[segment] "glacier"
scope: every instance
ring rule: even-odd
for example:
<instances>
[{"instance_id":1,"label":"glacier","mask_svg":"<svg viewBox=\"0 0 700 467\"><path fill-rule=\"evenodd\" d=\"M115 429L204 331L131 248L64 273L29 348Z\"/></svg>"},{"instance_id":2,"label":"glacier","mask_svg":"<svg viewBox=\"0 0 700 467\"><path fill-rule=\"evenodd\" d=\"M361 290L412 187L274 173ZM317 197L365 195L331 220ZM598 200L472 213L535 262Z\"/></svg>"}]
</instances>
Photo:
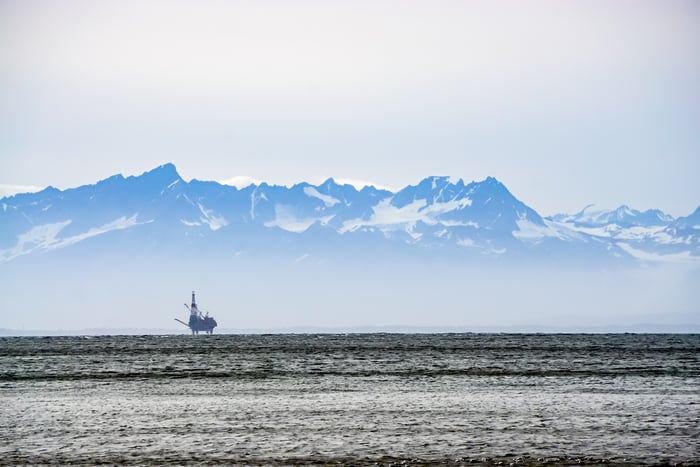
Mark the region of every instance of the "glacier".
<instances>
[{"instance_id":1,"label":"glacier","mask_svg":"<svg viewBox=\"0 0 700 467\"><path fill-rule=\"evenodd\" d=\"M237 187L216 182L182 179L173 164L165 164L136 177L113 176L93 184L65 190L50 187L38 192L19 194L1 199L0 263L61 248L72 248L99 235L107 243L117 231L129 230L128 235L119 237L119 247L143 251L144 244L155 251L164 246L183 249L195 245L202 251L233 250L250 254L280 254L292 257L327 257L351 251L353 255L391 254L465 258L475 255L497 256L530 261L589 261L614 262L697 261L700 257L700 208L689 216L676 219L656 209L639 211L624 205L609 211L590 205L575 214L559 214L545 218L517 198L495 177L467 183L456 177L432 176L395 191L365 185L360 189L350 184L340 184L331 178L316 186L303 182L287 187L258 182Z\"/></svg>"}]
</instances>

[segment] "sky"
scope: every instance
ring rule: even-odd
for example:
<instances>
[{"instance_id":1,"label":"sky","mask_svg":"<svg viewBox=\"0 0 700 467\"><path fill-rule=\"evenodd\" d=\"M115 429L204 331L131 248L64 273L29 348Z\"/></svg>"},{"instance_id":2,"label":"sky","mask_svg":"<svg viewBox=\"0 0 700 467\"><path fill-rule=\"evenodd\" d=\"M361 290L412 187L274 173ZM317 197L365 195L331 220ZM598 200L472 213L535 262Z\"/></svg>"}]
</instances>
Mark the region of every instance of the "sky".
<instances>
[{"instance_id":1,"label":"sky","mask_svg":"<svg viewBox=\"0 0 700 467\"><path fill-rule=\"evenodd\" d=\"M0 0L0 194L51 186L67 188L95 182L114 174L136 175L167 162L174 162L183 178L222 181L245 177L277 183L319 182L328 177L369 182L396 190L430 175L448 175L470 181L495 175L518 197L543 215L577 211L591 203L610 208L625 203L636 209L659 208L675 216L689 215L700 203L700 3L680 0L565 1L332 1L70 1Z\"/></svg>"}]
</instances>

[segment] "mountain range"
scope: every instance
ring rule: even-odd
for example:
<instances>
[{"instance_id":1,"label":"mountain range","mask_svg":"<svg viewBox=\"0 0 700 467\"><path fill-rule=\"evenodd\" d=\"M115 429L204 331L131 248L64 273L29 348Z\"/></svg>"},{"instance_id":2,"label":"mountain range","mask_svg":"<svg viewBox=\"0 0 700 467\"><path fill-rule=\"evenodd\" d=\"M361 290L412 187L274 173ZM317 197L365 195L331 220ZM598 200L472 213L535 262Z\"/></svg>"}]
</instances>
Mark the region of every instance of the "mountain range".
<instances>
[{"instance_id":1,"label":"mountain range","mask_svg":"<svg viewBox=\"0 0 700 467\"><path fill-rule=\"evenodd\" d=\"M504 184L492 177L468 183L443 176L431 176L395 192L366 185L361 189L329 179L320 184L299 183L290 187L259 183L240 188L211 181L183 180L173 164L166 164L138 176L116 175L96 183L64 190L49 187L37 193L24 193L0 199L0 263L51 254L60 251L83 255L111 251L118 255L164 255L265 256L288 257L296 261L342 257L400 258L405 255L466 261L512 261L645 263L650 262L694 262L700 260L700 207L688 216L676 218L656 209L640 211L623 206L613 210L599 210L590 205L577 213L543 217L511 193Z\"/></svg>"}]
</instances>

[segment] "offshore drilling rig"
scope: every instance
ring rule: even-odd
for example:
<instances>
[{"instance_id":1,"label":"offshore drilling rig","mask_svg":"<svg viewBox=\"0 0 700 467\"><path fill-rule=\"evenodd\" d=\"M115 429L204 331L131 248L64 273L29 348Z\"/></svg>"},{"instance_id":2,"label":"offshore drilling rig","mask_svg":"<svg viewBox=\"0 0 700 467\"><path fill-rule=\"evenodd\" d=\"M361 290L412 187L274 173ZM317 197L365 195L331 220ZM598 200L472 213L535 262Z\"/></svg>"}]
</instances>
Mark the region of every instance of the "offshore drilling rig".
<instances>
[{"instance_id":1,"label":"offshore drilling rig","mask_svg":"<svg viewBox=\"0 0 700 467\"><path fill-rule=\"evenodd\" d=\"M214 318L209 316L208 312L202 313L198 308L195 299L195 293L193 290L192 295L192 301L190 307L185 303L184 305L190 313L188 324L176 318L175 320L191 329L193 335L198 334L201 330L207 334L213 334L213 329L218 325Z\"/></svg>"}]
</instances>

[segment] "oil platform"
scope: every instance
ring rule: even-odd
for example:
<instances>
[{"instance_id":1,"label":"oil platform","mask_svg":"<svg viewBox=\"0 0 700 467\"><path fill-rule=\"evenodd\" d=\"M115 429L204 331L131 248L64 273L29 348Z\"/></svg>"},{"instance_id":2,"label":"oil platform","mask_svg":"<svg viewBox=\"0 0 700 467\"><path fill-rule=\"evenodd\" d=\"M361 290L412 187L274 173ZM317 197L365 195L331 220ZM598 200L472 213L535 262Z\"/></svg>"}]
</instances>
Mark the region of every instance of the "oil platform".
<instances>
[{"instance_id":1,"label":"oil platform","mask_svg":"<svg viewBox=\"0 0 700 467\"><path fill-rule=\"evenodd\" d=\"M191 305L184 304L190 313L188 324L176 318L175 320L191 329L193 335L202 331L206 334L213 334L213 329L218 325L214 318L209 316L208 312L202 313L198 308L195 299L195 293L193 290Z\"/></svg>"}]
</instances>

